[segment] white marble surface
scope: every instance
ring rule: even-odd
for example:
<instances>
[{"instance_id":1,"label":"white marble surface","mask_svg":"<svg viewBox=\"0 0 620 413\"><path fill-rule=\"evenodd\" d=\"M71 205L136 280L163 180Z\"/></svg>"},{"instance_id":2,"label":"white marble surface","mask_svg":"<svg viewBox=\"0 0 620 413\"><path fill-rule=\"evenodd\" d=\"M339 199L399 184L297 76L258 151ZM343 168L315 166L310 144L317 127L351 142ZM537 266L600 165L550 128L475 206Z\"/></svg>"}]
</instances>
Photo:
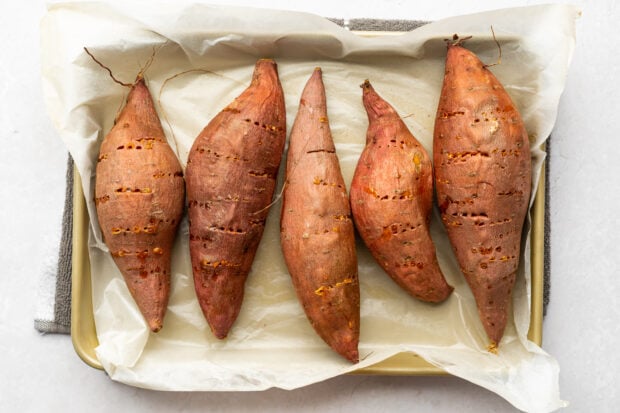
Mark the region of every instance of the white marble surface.
<instances>
[{"instance_id":1,"label":"white marble surface","mask_svg":"<svg viewBox=\"0 0 620 413\"><path fill-rule=\"evenodd\" d=\"M38 24L46 9L43 0L24 2L4 0L0 4L0 206L0 248L1 252L0 299L0 412L122 411L149 412L182 411L231 411L372 412L377 411L494 412L515 410L498 396L465 381L449 377L402 377L344 376L294 391L273 390L251 393L173 393L146 391L113 382L103 373L86 366L75 354L68 335L41 335L33 329L38 276L56 239L64 193L65 148L48 120L43 103L39 75ZM619 149L616 140L620 133L617 114L620 104L617 82L619 73L618 40L614 22L620 20L620 4L614 0L575 1L584 12L577 24L577 46L560 106L556 130L554 134L550 185L552 237L551 241L552 277L551 301L545 321L543 347L558 360L561 367L560 384L563 398L572 404L565 411L618 412L620 371L620 290L619 269L620 218L615 208L620 202L617 183L620 176ZM474 2L439 0L421 2L361 0L350 3L322 0L303 2L276 0L257 2L237 0L228 3L302 10L327 16L434 19L488 9L542 3L538 1L489 0Z\"/></svg>"}]
</instances>

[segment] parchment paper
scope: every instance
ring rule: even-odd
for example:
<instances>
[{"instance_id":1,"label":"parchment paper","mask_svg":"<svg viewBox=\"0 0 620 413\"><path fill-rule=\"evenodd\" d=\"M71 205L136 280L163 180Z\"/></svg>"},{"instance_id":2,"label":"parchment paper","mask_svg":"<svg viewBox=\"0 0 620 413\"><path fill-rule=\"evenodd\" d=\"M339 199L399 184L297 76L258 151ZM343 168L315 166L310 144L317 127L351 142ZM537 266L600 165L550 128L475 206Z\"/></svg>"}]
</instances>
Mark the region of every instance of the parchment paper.
<instances>
[{"instance_id":1,"label":"parchment paper","mask_svg":"<svg viewBox=\"0 0 620 413\"><path fill-rule=\"evenodd\" d=\"M197 2L109 2L52 2L41 26L43 90L50 116L82 176L90 217L96 217L93 200L95 164L100 146L129 90L115 83L83 50L84 45L123 82L130 82L158 48L146 75L170 142L184 166L194 139L211 118L248 86L255 61L263 56L276 58L285 95L289 130L296 113L301 90L316 65L323 68L331 127L347 186L364 144L367 120L361 101L360 83L369 78L378 92L397 109L414 134L431 154L433 123L443 76L445 40L455 33L474 36L466 45L489 64L498 60L498 48L491 35L492 25L502 50L501 64L491 67L521 111L529 133L537 182L544 155L539 147L552 130L574 44L574 21L579 11L569 6L535 6L455 17L431 23L404 35L362 38L318 16L295 12L211 6ZM296 298L279 248L279 216L281 203L274 203L263 238L247 286L241 314L226 341L217 340L210 332L195 298L189 257L187 220L182 221L174 251L171 299L162 332L150 334L101 238L97 221L91 219L89 245L93 286L94 315L100 344L95 353L112 379L144 388L175 390L259 390L274 387L293 389L370 365L403 351L411 351L451 373L500 394L519 409L545 411L561 407L556 360L526 338L530 314L530 241L525 241L522 263L514 290L513 315L497 356L486 351L487 342L471 293L459 270L436 212L431 226L442 269L456 291L443 305L430 305L417 301L399 289L374 262L365 247L358 242L361 318L360 363L353 366L330 350L312 330Z\"/></svg>"}]
</instances>

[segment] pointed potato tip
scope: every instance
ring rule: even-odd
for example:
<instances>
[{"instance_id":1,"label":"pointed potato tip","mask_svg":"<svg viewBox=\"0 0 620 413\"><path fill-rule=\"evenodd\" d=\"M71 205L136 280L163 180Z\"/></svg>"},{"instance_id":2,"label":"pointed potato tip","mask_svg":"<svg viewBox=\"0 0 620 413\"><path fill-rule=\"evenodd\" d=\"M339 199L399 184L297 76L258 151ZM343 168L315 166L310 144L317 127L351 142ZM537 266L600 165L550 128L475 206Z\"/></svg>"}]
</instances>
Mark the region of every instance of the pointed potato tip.
<instances>
[{"instance_id":1,"label":"pointed potato tip","mask_svg":"<svg viewBox=\"0 0 620 413\"><path fill-rule=\"evenodd\" d=\"M270 58L260 58L255 62L252 80L253 83L264 77L270 79L275 76L277 79L278 66L274 59Z\"/></svg>"},{"instance_id":2,"label":"pointed potato tip","mask_svg":"<svg viewBox=\"0 0 620 413\"><path fill-rule=\"evenodd\" d=\"M503 319L497 319L492 323L488 322L483 324L486 333L489 340L489 343L487 347L488 351L492 353L497 353L497 349L503 337L504 332L506 324L505 318Z\"/></svg>"},{"instance_id":3,"label":"pointed potato tip","mask_svg":"<svg viewBox=\"0 0 620 413\"><path fill-rule=\"evenodd\" d=\"M157 333L158 332L162 329L163 325L163 320L160 318L157 318L153 319L147 320L147 325L148 323L149 328L153 333Z\"/></svg>"},{"instance_id":4,"label":"pointed potato tip","mask_svg":"<svg viewBox=\"0 0 620 413\"><path fill-rule=\"evenodd\" d=\"M455 33L452 37L451 39L444 39L445 42L448 49L455 47L462 47L465 42L473 37L474 36L459 37L459 35Z\"/></svg>"},{"instance_id":5,"label":"pointed potato tip","mask_svg":"<svg viewBox=\"0 0 620 413\"><path fill-rule=\"evenodd\" d=\"M221 340L226 339L229 332L231 328L231 324L227 323L214 323L209 325L212 332L215 337Z\"/></svg>"},{"instance_id":6,"label":"pointed potato tip","mask_svg":"<svg viewBox=\"0 0 620 413\"><path fill-rule=\"evenodd\" d=\"M261 58L257 60L256 65L261 64L269 64L276 65L276 63L274 59L270 58Z\"/></svg>"},{"instance_id":7,"label":"pointed potato tip","mask_svg":"<svg viewBox=\"0 0 620 413\"><path fill-rule=\"evenodd\" d=\"M372 88L372 86L369 80L367 79L365 79L363 83L359 86L366 91Z\"/></svg>"},{"instance_id":8,"label":"pointed potato tip","mask_svg":"<svg viewBox=\"0 0 620 413\"><path fill-rule=\"evenodd\" d=\"M142 72L139 72L136 77L133 84L134 88L137 84L142 83L140 84L145 84L145 80L144 75Z\"/></svg>"},{"instance_id":9,"label":"pointed potato tip","mask_svg":"<svg viewBox=\"0 0 620 413\"><path fill-rule=\"evenodd\" d=\"M336 351L340 355L348 360L353 363L359 363L358 339L355 335L347 337L343 337L341 341L336 343L330 343L330 345L334 351Z\"/></svg>"},{"instance_id":10,"label":"pointed potato tip","mask_svg":"<svg viewBox=\"0 0 620 413\"><path fill-rule=\"evenodd\" d=\"M340 354L346 358L346 359L355 364L359 362L359 352L357 348L348 351L343 354L342 353Z\"/></svg>"},{"instance_id":11,"label":"pointed potato tip","mask_svg":"<svg viewBox=\"0 0 620 413\"><path fill-rule=\"evenodd\" d=\"M315 81L318 79L319 80L322 82L322 71L321 67L316 66L310 78L311 79Z\"/></svg>"},{"instance_id":12,"label":"pointed potato tip","mask_svg":"<svg viewBox=\"0 0 620 413\"><path fill-rule=\"evenodd\" d=\"M487 351L490 353L497 355L499 351L498 350L498 344L494 341L493 340L488 344L487 349Z\"/></svg>"},{"instance_id":13,"label":"pointed potato tip","mask_svg":"<svg viewBox=\"0 0 620 413\"><path fill-rule=\"evenodd\" d=\"M212 331L216 338L222 340L227 338L228 331L224 332L225 331L218 331L212 330Z\"/></svg>"}]
</instances>

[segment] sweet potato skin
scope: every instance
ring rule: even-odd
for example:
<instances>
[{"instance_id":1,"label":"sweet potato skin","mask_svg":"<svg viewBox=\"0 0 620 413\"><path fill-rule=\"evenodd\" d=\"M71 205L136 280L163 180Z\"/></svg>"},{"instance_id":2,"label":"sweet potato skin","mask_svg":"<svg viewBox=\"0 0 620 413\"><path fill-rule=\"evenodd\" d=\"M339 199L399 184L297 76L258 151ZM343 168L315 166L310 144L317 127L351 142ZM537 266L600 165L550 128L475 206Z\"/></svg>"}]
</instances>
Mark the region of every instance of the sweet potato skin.
<instances>
[{"instance_id":1,"label":"sweet potato skin","mask_svg":"<svg viewBox=\"0 0 620 413\"><path fill-rule=\"evenodd\" d=\"M474 295L481 320L492 346L499 345L508 319L512 291L519 263L522 230L529 203L531 183L531 165L528 135L520 115L510 97L497 79L475 54L465 48L457 41L448 45L444 77L434 130L434 158L437 199L442 219L461 269Z\"/></svg>"},{"instance_id":2,"label":"sweet potato skin","mask_svg":"<svg viewBox=\"0 0 620 413\"><path fill-rule=\"evenodd\" d=\"M131 294L152 331L157 332L162 328L170 290L171 254L178 225L182 217L184 206L184 183L181 165L167 141L148 89L143 78L139 77L128 95L126 104L117 118L114 126L103 140L96 168L95 201L98 219L104 240L116 264L120 270Z\"/></svg>"},{"instance_id":3,"label":"sweet potato skin","mask_svg":"<svg viewBox=\"0 0 620 413\"><path fill-rule=\"evenodd\" d=\"M239 313L243 299L245 284L261 238L276 184L276 179L286 138L286 119L283 93L278 76L276 63L269 59L261 59L256 64L250 86L209 122L196 139L189 153L186 172L190 234L190 253L196 294L203 313L214 335L220 339L225 338Z\"/></svg>"},{"instance_id":4,"label":"sweet potato skin","mask_svg":"<svg viewBox=\"0 0 620 413\"><path fill-rule=\"evenodd\" d=\"M326 98L321 69L316 68L303 90L297 115L290 134L281 218L281 242L284 257L298 297L311 324L319 336L338 353L352 362L359 361L360 296L354 230L346 187L341 171L330 129L327 114Z\"/></svg>"},{"instance_id":5,"label":"sweet potato skin","mask_svg":"<svg viewBox=\"0 0 620 413\"><path fill-rule=\"evenodd\" d=\"M446 281L438 264L435 247L430 235L429 227L433 196L432 164L427 152L408 129L393 107L376 93L369 81L363 84L363 101L369 120L365 147L357 164L350 190L351 207L356 228L376 261L397 284L414 297L423 301L436 303L444 301L451 293L453 289Z\"/></svg>"}]
</instances>

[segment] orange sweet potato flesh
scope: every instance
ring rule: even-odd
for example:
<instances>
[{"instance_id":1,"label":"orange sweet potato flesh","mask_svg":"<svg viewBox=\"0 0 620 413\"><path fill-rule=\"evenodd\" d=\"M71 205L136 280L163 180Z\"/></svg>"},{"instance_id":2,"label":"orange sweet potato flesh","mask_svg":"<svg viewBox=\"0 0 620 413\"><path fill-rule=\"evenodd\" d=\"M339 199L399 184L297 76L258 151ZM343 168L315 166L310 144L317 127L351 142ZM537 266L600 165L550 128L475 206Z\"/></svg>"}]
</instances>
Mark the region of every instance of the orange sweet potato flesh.
<instances>
[{"instance_id":1,"label":"orange sweet potato flesh","mask_svg":"<svg viewBox=\"0 0 620 413\"><path fill-rule=\"evenodd\" d=\"M196 139L189 153L186 171L186 175L190 229L190 253L196 294L203 313L214 335L221 339L227 336L240 311L244 294L244 287L262 235L276 184L276 180L286 137L286 119L283 93L278 75L276 62L269 59L261 59L256 64L250 86L209 122Z\"/></svg>"},{"instance_id":2,"label":"orange sweet potato flesh","mask_svg":"<svg viewBox=\"0 0 620 413\"><path fill-rule=\"evenodd\" d=\"M359 360L358 346L360 322L360 298L354 230L346 187L341 171L330 129L327 114L326 98L321 69L316 68L303 90L297 115L290 135L286 171L286 179L281 216L281 239L283 254L298 297L311 324L319 336L335 351L353 363Z\"/></svg>"},{"instance_id":3,"label":"orange sweet potato flesh","mask_svg":"<svg viewBox=\"0 0 620 413\"><path fill-rule=\"evenodd\" d=\"M151 330L155 333L162 328L170 291L171 254L178 225L182 217L184 206L184 184L182 168L167 141L149 91L140 75L128 95L126 104L118 116L113 127L103 140L96 168L95 203L99 222L104 240L109 249L114 261L120 270L131 294Z\"/></svg>"},{"instance_id":4,"label":"orange sweet potato flesh","mask_svg":"<svg viewBox=\"0 0 620 413\"><path fill-rule=\"evenodd\" d=\"M378 95L367 80L363 85L363 101L369 120L365 147L357 164L350 190L351 207L356 228L376 261L396 283L415 298L428 302L436 303L444 301L454 290L446 281L438 264L435 247L430 235L429 228L433 197L432 165L427 152L408 129L393 107Z\"/></svg>"},{"instance_id":5,"label":"orange sweet potato flesh","mask_svg":"<svg viewBox=\"0 0 620 413\"><path fill-rule=\"evenodd\" d=\"M511 295L519 263L522 230L529 203L531 180L530 150L528 136L520 115L511 99L498 80L476 55L464 48L455 35L455 41L448 44L445 73L434 129L434 158L437 199L442 219L461 269L475 297L481 321L493 347L498 346L506 327L511 301Z\"/></svg>"}]
</instances>

